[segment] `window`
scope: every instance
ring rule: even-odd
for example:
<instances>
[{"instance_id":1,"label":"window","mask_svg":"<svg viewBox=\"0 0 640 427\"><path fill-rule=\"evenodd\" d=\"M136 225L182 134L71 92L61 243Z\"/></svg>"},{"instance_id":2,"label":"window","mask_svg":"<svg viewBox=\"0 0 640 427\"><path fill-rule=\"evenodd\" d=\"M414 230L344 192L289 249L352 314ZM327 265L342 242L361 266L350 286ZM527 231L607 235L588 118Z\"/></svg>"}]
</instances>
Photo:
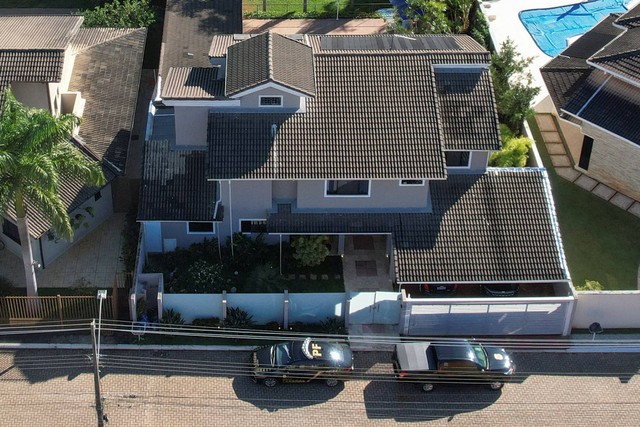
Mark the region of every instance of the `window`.
<instances>
[{"instance_id":1,"label":"window","mask_svg":"<svg viewBox=\"0 0 640 427\"><path fill-rule=\"evenodd\" d=\"M94 201L96 201L100 200L102 196L100 191L98 191L94 196Z\"/></svg>"},{"instance_id":2,"label":"window","mask_svg":"<svg viewBox=\"0 0 640 427\"><path fill-rule=\"evenodd\" d=\"M19 234L17 226L13 223L6 219L4 219L2 223L2 230L3 234L4 234L12 240L20 245L20 241Z\"/></svg>"},{"instance_id":3,"label":"window","mask_svg":"<svg viewBox=\"0 0 640 427\"><path fill-rule=\"evenodd\" d=\"M249 219L247 220L240 220L240 229L241 233L266 233L267 229L266 225L267 223L265 219Z\"/></svg>"},{"instance_id":4,"label":"window","mask_svg":"<svg viewBox=\"0 0 640 427\"><path fill-rule=\"evenodd\" d=\"M370 181L366 180L330 180L326 182L326 196L369 196Z\"/></svg>"},{"instance_id":5,"label":"window","mask_svg":"<svg viewBox=\"0 0 640 427\"><path fill-rule=\"evenodd\" d=\"M470 152L466 151L445 151L446 161L446 166L451 167L469 167Z\"/></svg>"},{"instance_id":6,"label":"window","mask_svg":"<svg viewBox=\"0 0 640 427\"><path fill-rule=\"evenodd\" d=\"M580 155L579 162L578 166L584 170L588 170L594 140L590 137L585 135L583 139L583 142Z\"/></svg>"},{"instance_id":7,"label":"window","mask_svg":"<svg viewBox=\"0 0 640 427\"><path fill-rule=\"evenodd\" d=\"M260 96L259 99L259 105L262 107L281 107L282 105L282 96Z\"/></svg>"},{"instance_id":8,"label":"window","mask_svg":"<svg viewBox=\"0 0 640 427\"><path fill-rule=\"evenodd\" d=\"M424 184L424 180L406 179L408 180L401 180L400 182L400 186L423 186Z\"/></svg>"},{"instance_id":9,"label":"window","mask_svg":"<svg viewBox=\"0 0 640 427\"><path fill-rule=\"evenodd\" d=\"M188 225L188 233L191 234L209 233L213 233L213 223L211 222L189 222Z\"/></svg>"}]
</instances>

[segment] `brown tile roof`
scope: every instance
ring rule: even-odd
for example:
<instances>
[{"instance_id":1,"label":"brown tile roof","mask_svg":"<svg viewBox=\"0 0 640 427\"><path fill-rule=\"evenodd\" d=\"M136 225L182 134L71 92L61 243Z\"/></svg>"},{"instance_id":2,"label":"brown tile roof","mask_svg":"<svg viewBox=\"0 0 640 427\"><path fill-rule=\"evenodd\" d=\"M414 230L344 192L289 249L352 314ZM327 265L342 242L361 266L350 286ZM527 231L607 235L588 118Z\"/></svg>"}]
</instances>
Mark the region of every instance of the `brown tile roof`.
<instances>
[{"instance_id":1,"label":"brown tile roof","mask_svg":"<svg viewBox=\"0 0 640 427\"><path fill-rule=\"evenodd\" d=\"M639 27L628 29L589 59L589 61L597 67L619 75L640 84L640 25Z\"/></svg>"},{"instance_id":2,"label":"brown tile roof","mask_svg":"<svg viewBox=\"0 0 640 427\"><path fill-rule=\"evenodd\" d=\"M618 18L615 22L619 25L624 26L628 28L640 27L640 2L638 4Z\"/></svg>"},{"instance_id":3,"label":"brown tile roof","mask_svg":"<svg viewBox=\"0 0 640 427\"><path fill-rule=\"evenodd\" d=\"M59 82L62 77L62 73L64 62L64 50L0 50L0 81L11 82Z\"/></svg>"},{"instance_id":4,"label":"brown tile roof","mask_svg":"<svg viewBox=\"0 0 640 427\"><path fill-rule=\"evenodd\" d=\"M0 16L0 28L2 32L2 37L0 37L0 50L31 50L35 49L42 50L62 50L66 49L70 41L81 25L83 18L80 16L46 15L40 16Z\"/></svg>"},{"instance_id":5,"label":"brown tile roof","mask_svg":"<svg viewBox=\"0 0 640 427\"><path fill-rule=\"evenodd\" d=\"M170 67L205 67L210 66L209 59L207 54L214 34L227 33L227 34L242 33L242 2L237 0L167 0L164 19L163 38L159 71L163 79L168 73Z\"/></svg>"},{"instance_id":6,"label":"brown tile roof","mask_svg":"<svg viewBox=\"0 0 640 427\"><path fill-rule=\"evenodd\" d=\"M216 197L216 182L206 181L207 151L186 149L178 149L169 141L152 140L145 144L145 167L140 192L140 200L137 220L213 221L214 210Z\"/></svg>"},{"instance_id":7,"label":"brown tile roof","mask_svg":"<svg viewBox=\"0 0 640 427\"><path fill-rule=\"evenodd\" d=\"M302 179L433 178L437 179L446 177L441 132L431 63L424 58L414 55L373 55L322 55L315 57L317 97L306 100L306 112L278 114L246 114L212 113L209 120L209 136L211 155L210 179ZM271 137L274 123L276 127L275 138Z\"/></svg>"},{"instance_id":8,"label":"brown tile roof","mask_svg":"<svg viewBox=\"0 0 640 427\"><path fill-rule=\"evenodd\" d=\"M489 169L484 175L454 175L443 181L429 183L432 192L433 214L423 214L403 215L400 228L395 235L396 279L401 282L555 281L569 279L564 256L552 196L546 171L526 169L519 170L499 169Z\"/></svg>"},{"instance_id":9,"label":"brown tile roof","mask_svg":"<svg viewBox=\"0 0 640 427\"><path fill-rule=\"evenodd\" d=\"M498 129L498 118L490 72L487 68L481 69L476 69L436 67L435 78L440 110L440 114L444 138L444 148L450 150L499 150L501 146L500 137Z\"/></svg>"},{"instance_id":10,"label":"brown tile roof","mask_svg":"<svg viewBox=\"0 0 640 427\"><path fill-rule=\"evenodd\" d=\"M195 100L204 99L215 99L226 98L224 94L224 80L217 78L218 68L211 67L203 68L179 67L171 67L166 77L162 91L162 95L163 99L191 99Z\"/></svg>"},{"instance_id":11,"label":"brown tile roof","mask_svg":"<svg viewBox=\"0 0 640 427\"><path fill-rule=\"evenodd\" d=\"M281 35L275 33L267 32L230 45L227 52L226 93L228 97L269 82L273 82L305 94L309 96L314 96L316 92L313 65L313 54L310 47Z\"/></svg>"},{"instance_id":12,"label":"brown tile roof","mask_svg":"<svg viewBox=\"0 0 640 427\"><path fill-rule=\"evenodd\" d=\"M146 37L146 29L131 29L123 33L117 30L112 33L112 39L85 49L77 55L74 66L74 71L68 88L72 91L79 91L86 100L82 123L80 127L80 136L95 154L101 159L109 162L120 170L124 172L130 135L135 112Z\"/></svg>"}]
</instances>

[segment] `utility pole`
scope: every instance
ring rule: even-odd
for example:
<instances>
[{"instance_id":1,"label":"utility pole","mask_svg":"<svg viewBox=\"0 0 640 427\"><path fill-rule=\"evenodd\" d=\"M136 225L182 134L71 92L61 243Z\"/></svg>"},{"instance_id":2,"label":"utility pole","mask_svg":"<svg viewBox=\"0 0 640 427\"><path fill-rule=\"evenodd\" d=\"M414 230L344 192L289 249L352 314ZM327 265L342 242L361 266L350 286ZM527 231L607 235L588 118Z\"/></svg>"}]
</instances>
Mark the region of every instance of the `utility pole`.
<instances>
[{"instance_id":1,"label":"utility pole","mask_svg":"<svg viewBox=\"0 0 640 427\"><path fill-rule=\"evenodd\" d=\"M91 330L92 342L93 356L94 378L95 397L96 405L96 409L98 421L98 427L104 427L104 419L102 402L100 384L99 368L97 347L96 342L96 330L95 319L93 319L91 323Z\"/></svg>"}]
</instances>

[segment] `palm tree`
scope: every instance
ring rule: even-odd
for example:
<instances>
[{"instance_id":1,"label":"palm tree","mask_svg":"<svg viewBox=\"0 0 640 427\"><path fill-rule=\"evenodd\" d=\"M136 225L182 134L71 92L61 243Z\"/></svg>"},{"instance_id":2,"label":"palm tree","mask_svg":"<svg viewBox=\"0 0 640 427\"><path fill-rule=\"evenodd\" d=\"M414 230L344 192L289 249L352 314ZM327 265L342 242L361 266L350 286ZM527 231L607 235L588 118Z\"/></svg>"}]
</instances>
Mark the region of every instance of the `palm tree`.
<instances>
[{"instance_id":1,"label":"palm tree","mask_svg":"<svg viewBox=\"0 0 640 427\"><path fill-rule=\"evenodd\" d=\"M37 287L29 232L28 217L30 210L36 210L45 215L51 222L53 231L60 237L69 240L73 239L73 231L67 211L59 192L61 183L73 179L79 179L89 185L99 186L106 182L99 162L89 160L70 140L74 129L79 123L79 118L73 115L54 116L45 110L29 108L17 101L11 91L7 90L3 96L0 113L0 212L4 217L12 208L16 216L27 286L28 296L37 296Z\"/></svg>"}]
</instances>

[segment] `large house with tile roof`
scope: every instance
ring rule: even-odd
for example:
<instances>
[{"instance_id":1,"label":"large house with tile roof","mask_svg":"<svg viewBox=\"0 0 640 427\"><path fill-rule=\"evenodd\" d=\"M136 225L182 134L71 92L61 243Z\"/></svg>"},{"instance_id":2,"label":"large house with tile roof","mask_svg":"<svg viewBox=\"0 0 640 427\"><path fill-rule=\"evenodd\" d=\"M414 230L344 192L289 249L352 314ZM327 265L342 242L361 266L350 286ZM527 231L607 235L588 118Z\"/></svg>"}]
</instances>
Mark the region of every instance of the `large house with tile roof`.
<instances>
[{"instance_id":1,"label":"large house with tile roof","mask_svg":"<svg viewBox=\"0 0 640 427\"><path fill-rule=\"evenodd\" d=\"M10 88L18 100L27 106L45 109L53 114L73 113L82 119L79 127L75 130L72 142L90 159L101 162L107 182L102 188L88 187L79 182L63 180L60 192L72 220L77 241L114 213L113 187L124 174L136 105L147 29L82 28L83 17L66 15L8 15L0 17L0 89ZM59 239L52 233L50 220L34 206L30 206L29 222L34 258L44 268L73 244ZM13 211L9 211L8 217L3 221L1 238L9 250L20 255L20 245Z\"/></svg>"},{"instance_id":2,"label":"large house with tile roof","mask_svg":"<svg viewBox=\"0 0 640 427\"><path fill-rule=\"evenodd\" d=\"M640 113L640 3L623 15L612 14L577 40L540 70L561 123L581 136L579 148L571 152L576 169L632 199L640 200L640 126L636 123Z\"/></svg>"},{"instance_id":3,"label":"large house with tile roof","mask_svg":"<svg viewBox=\"0 0 640 427\"><path fill-rule=\"evenodd\" d=\"M555 295L571 295L571 287L547 173L542 169L500 169L487 167L489 155L501 147L495 101L489 68L490 54L470 37L457 35L419 36L376 35L366 36L310 35L281 36L270 32L256 35L213 35L208 54L208 66L166 66L154 102L154 115L146 149L138 218L142 224L145 253L171 251L211 237L223 242L235 233L264 234L274 243L300 235L331 235L334 252L341 254L361 235L382 239L385 256L376 271L401 287L428 284L469 284L524 283L558 290Z\"/></svg>"}]
</instances>

